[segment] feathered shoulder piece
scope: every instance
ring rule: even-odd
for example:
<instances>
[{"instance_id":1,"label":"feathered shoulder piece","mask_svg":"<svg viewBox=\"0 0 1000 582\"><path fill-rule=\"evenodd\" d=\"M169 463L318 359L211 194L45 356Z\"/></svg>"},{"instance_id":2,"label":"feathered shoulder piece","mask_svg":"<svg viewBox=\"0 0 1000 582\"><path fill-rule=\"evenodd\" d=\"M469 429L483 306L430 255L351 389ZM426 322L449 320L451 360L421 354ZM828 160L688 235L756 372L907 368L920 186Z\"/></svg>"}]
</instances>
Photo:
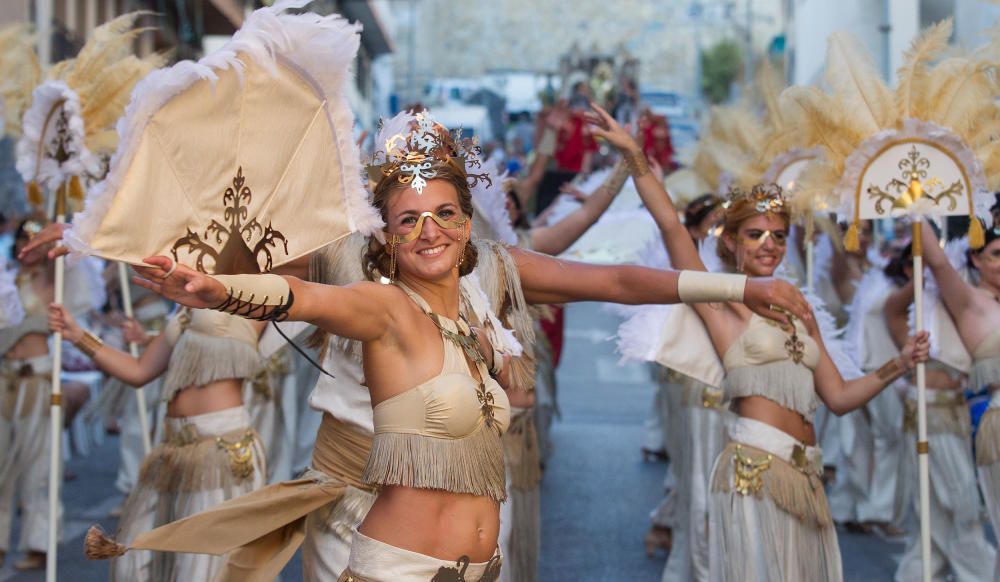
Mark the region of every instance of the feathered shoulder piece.
<instances>
[{"instance_id":1,"label":"feathered shoulder piece","mask_svg":"<svg viewBox=\"0 0 1000 582\"><path fill-rule=\"evenodd\" d=\"M955 214L986 217L993 197L984 195L1000 186L1000 142L995 138L1000 124L996 100L999 90L994 63L979 55L943 58L953 28L950 19L926 30L913 44L898 75L899 83L893 91L882 81L869 55L859 48L860 44L848 34L838 33L830 37L827 56L826 79L831 91L825 93L814 87L792 87L781 94L781 107L799 111L799 122L784 131L774 142L791 140L821 148L823 156L804 171L799 180L800 190L819 199L831 192L842 218L851 222L844 244L850 251L858 248L858 221L871 218ZM970 220L970 240L974 248L982 245L984 233L979 220Z\"/></svg>"},{"instance_id":2,"label":"feathered shoulder piece","mask_svg":"<svg viewBox=\"0 0 1000 582\"><path fill-rule=\"evenodd\" d=\"M361 179L361 163L352 135L353 117L345 95L352 63L359 47L359 28L338 16L296 12L309 2L295 0L256 10L225 46L198 61L183 61L148 75L136 87L118 128L122 143L111 162L107 178L90 191L84 212L77 214L65 239L72 250L134 264L151 255L169 255L193 268L210 273L241 273L266 271L310 253L355 231L367 234L382 227L382 220L369 203Z\"/></svg>"},{"instance_id":3,"label":"feathered shoulder piece","mask_svg":"<svg viewBox=\"0 0 1000 582\"><path fill-rule=\"evenodd\" d=\"M30 32L30 26L26 24L16 24L0 29L0 120L3 124L3 129L0 134L20 137L22 117L31 102L31 94L41 77L41 70L34 48L34 40Z\"/></svg>"},{"instance_id":4,"label":"feathered shoulder piece","mask_svg":"<svg viewBox=\"0 0 1000 582\"><path fill-rule=\"evenodd\" d=\"M123 113L134 85L151 71L163 64L163 57L157 54L142 60L132 53L133 40L144 30L135 27L136 20L144 13L131 13L119 17L95 29L76 57L56 64L49 71L45 81L34 89L30 105L23 117L22 134L17 147L17 168L28 187L29 201L37 207L43 205L42 188L52 191L68 185L72 197L81 201L84 195L82 181L100 179L104 173L104 159L115 151L118 144L115 124Z\"/></svg>"}]
</instances>

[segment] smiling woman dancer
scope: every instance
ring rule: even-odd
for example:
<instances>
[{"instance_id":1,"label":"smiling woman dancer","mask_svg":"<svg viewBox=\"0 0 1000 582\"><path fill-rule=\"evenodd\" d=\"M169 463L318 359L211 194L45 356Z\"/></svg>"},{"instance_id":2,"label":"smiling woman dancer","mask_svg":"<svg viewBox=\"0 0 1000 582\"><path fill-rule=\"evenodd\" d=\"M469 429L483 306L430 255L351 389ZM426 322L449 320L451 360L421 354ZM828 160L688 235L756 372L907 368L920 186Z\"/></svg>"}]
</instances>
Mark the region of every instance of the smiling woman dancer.
<instances>
[{"instance_id":1,"label":"smiling woman dancer","mask_svg":"<svg viewBox=\"0 0 1000 582\"><path fill-rule=\"evenodd\" d=\"M724 392L736 416L727 428L730 441L717 460L713 473L710 507L710 579L717 581L754 580L837 581L842 579L839 548L820 477L822 465L811 420L820 399L837 415L858 408L928 355L926 332L909 340L901 357L892 359L878 371L852 381L845 381L828 353L815 320L780 327L752 314L740 304L728 303L694 306L725 368ZM755 187L749 195L735 195L725 204L724 228L718 249L724 263L751 278L772 276L784 257L790 218L779 187ZM597 107L590 117L596 134L608 140L630 161L640 194L661 230L674 267L705 270L697 250L665 191L647 168L646 160L634 139L605 112Z\"/></svg>"},{"instance_id":2,"label":"smiling woman dancer","mask_svg":"<svg viewBox=\"0 0 1000 582\"><path fill-rule=\"evenodd\" d=\"M369 281L341 287L314 284L276 275L206 276L161 256L148 259L149 267L138 269L146 287L193 308L212 308L256 319L306 320L333 334L361 341L364 372L374 409L375 434L364 480L379 487L379 496L354 535L349 565L341 580L429 581L435 576L461 574L466 580L495 580L501 564L497 549L499 503L506 498L501 435L509 419L508 399L491 375L503 376L502 363L484 337L469 328L459 290L459 278L472 271L477 261L476 247L470 244L472 208L468 176L459 147L435 128L413 132L400 141L408 149L383 166L372 200L386 222L385 244L372 239L365 260ZM774 317L781 306L808 318L805 302L789 285L775 281L754 281L738 276L715 275L709 282L672 272L632 267L591 267L520 252L514 255L529 302L561 302L580 297L635 303L656 302L743 300L760 313ZM427 167L405 163L408 154L419 154L426 155Z\"/></svg>"}]
</instances>

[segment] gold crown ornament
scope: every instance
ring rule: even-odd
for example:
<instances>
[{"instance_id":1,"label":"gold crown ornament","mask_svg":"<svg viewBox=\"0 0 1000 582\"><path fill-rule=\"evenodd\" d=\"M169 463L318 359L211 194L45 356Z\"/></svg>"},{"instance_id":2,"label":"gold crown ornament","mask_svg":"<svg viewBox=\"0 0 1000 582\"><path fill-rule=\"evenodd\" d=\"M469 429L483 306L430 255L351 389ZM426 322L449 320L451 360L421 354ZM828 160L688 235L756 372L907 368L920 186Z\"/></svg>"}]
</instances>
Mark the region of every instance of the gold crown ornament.
<instances>
[{"instance_id":1,"label":"gold crown ornament","mask_svg":"<svg viewBox=\"0 0 1000 582\"><path fill-rule=\"evenodd\" d=\"M783 212L785 208L785 197L782 187L774 183L768 184L755 184L748 193L737 187L732 187L721 207L728 211L738 200L746 200L750 202L758 213L762 214Z\"/></svg>"},{"instance_id":2,"label":"gold crown ornament","mask_svg":"<svg viewBox=\"0 0 1000 582\"><path fill-rule=\"evenodd\" d=\"M469 169L480 169L482 165L480 157L481 151L477 138L463 138L461 129L451 131L435 121L428 111L421 111L412 116L407 129L393 134L385 139L382 150L374 152L371 162L366 168L372 189L383 179L395 175L399 183L409 186L421 194L428 181L438 176L439 169L445 165L451 165L464 173L471 189L481 181L493 184L488 172L472 173ZM384 125L384 120L379 124L379 134L383 133Z\"/></svg>"}]
</instances>

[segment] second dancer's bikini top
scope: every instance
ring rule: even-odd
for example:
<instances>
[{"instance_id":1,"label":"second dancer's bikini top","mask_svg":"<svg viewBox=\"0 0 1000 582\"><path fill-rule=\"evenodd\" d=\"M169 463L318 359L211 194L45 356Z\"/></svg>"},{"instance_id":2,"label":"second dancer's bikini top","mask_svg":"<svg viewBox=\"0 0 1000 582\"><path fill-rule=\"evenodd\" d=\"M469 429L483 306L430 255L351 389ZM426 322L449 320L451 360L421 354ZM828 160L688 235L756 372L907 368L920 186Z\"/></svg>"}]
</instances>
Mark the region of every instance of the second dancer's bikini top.
<instances>
[{"instance_id":1,"label":"second dancer's bikini top","mask_svg":"<svg viewBox=\"0 0 1000 582\"><path fill-rule=\"evenodd\" d=\"M815 390L813 372L820 360L820 351L816 342L811 338L803 325L796 320L794 334L780 328L777 324L754 314L750 319L745 330L730 347L722 359L726 372L723 384L727 400L750 396L761 396L799 413L809 421L813 418L818 402L818 397Z\"/></svg>"},{"instance_id":2,"label":"second dancer's bikini top","mask_svg":"<svg viewBox=\"0 0 1000 582\"><path fill-rule=\"evenodd\" d=\"M974 389L978 389L983 386L1000 384L1000 330L995 330L979 343L973 352L973 363L970 375Z\"/></svg>"},{"instance_id":3,"label":"second dancer's bikini top","mask_svg":"<svg viewBox=\"0 0 1000 582\"><path fill-rule=\"evenodd\" d=\"M501 501L507 498L501 436L510 423L510 407L505 393L490 375L482 361L473 359L471 351L477 349L470 341L468 349L460 347L461 337L472 338L468 325L464 320L455 321L433 313L427 303L417 294L400 284L400 286L435 323L441 332L444 355L441 373L419 385L387 399L374 406L374 440L364 476L365 483L376 485L396 485L486 496ZM474 361L482 381L477 381L471 372L469 360Z\"/></svg>"},{"instance_id":4,"label":"second dancer's bikini top","mask_svg":"<svg viewBox=\"0 0 1000 582\"><path fill-rule=\"evenodd\" d=\"M201 386L224 379L243 379L255 376L264 363L257 349L258 333L250 321L241 317L212 310L181 308L170 321L163 332L167 341L173 347L161 392L161 401L170 402L179 391L191 387Z\"/></svg>"}]
</instances>

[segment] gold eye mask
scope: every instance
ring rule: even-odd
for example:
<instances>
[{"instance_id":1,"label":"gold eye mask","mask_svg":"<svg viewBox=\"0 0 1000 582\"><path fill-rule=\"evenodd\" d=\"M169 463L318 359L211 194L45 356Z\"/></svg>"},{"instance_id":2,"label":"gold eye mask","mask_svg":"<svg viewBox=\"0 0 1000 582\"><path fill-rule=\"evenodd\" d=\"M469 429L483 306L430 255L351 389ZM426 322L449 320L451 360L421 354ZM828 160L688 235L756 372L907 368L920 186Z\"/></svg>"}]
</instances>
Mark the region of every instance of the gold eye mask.
<instances>
[{"instance_id":1,"label":"gold eye mask","mask_svg":"<svg viewBox=\"0 0 1000 582\"><path fill-rule=\"evenodd\" d=\"M457 219L451 220L447 220L430 211L427 211L420 214L416 222L411 231L404 235L392 233L387 233L389 242L395 245L406 243L417 239L421 234L424 224L426 218L430 218L440 227L444 229L456 229L464 226L467 222L469 218L464 215Z\"/></svg>"},{"instance_id":2,"label":"gold eye mask","mask_svg":"<svg viewBox=\"0 0 1000 582\"><path fill-rule=\"evenodd\" d=\"M771 237L775 244L780 247L785 247L787 243L787 234L783 232L773 232L769 230L765 230L758 239L754 239L747 237L743 237L743 241L745 245L754 250L763 246L767 239Z\"/></svg>"}]
</instances>

